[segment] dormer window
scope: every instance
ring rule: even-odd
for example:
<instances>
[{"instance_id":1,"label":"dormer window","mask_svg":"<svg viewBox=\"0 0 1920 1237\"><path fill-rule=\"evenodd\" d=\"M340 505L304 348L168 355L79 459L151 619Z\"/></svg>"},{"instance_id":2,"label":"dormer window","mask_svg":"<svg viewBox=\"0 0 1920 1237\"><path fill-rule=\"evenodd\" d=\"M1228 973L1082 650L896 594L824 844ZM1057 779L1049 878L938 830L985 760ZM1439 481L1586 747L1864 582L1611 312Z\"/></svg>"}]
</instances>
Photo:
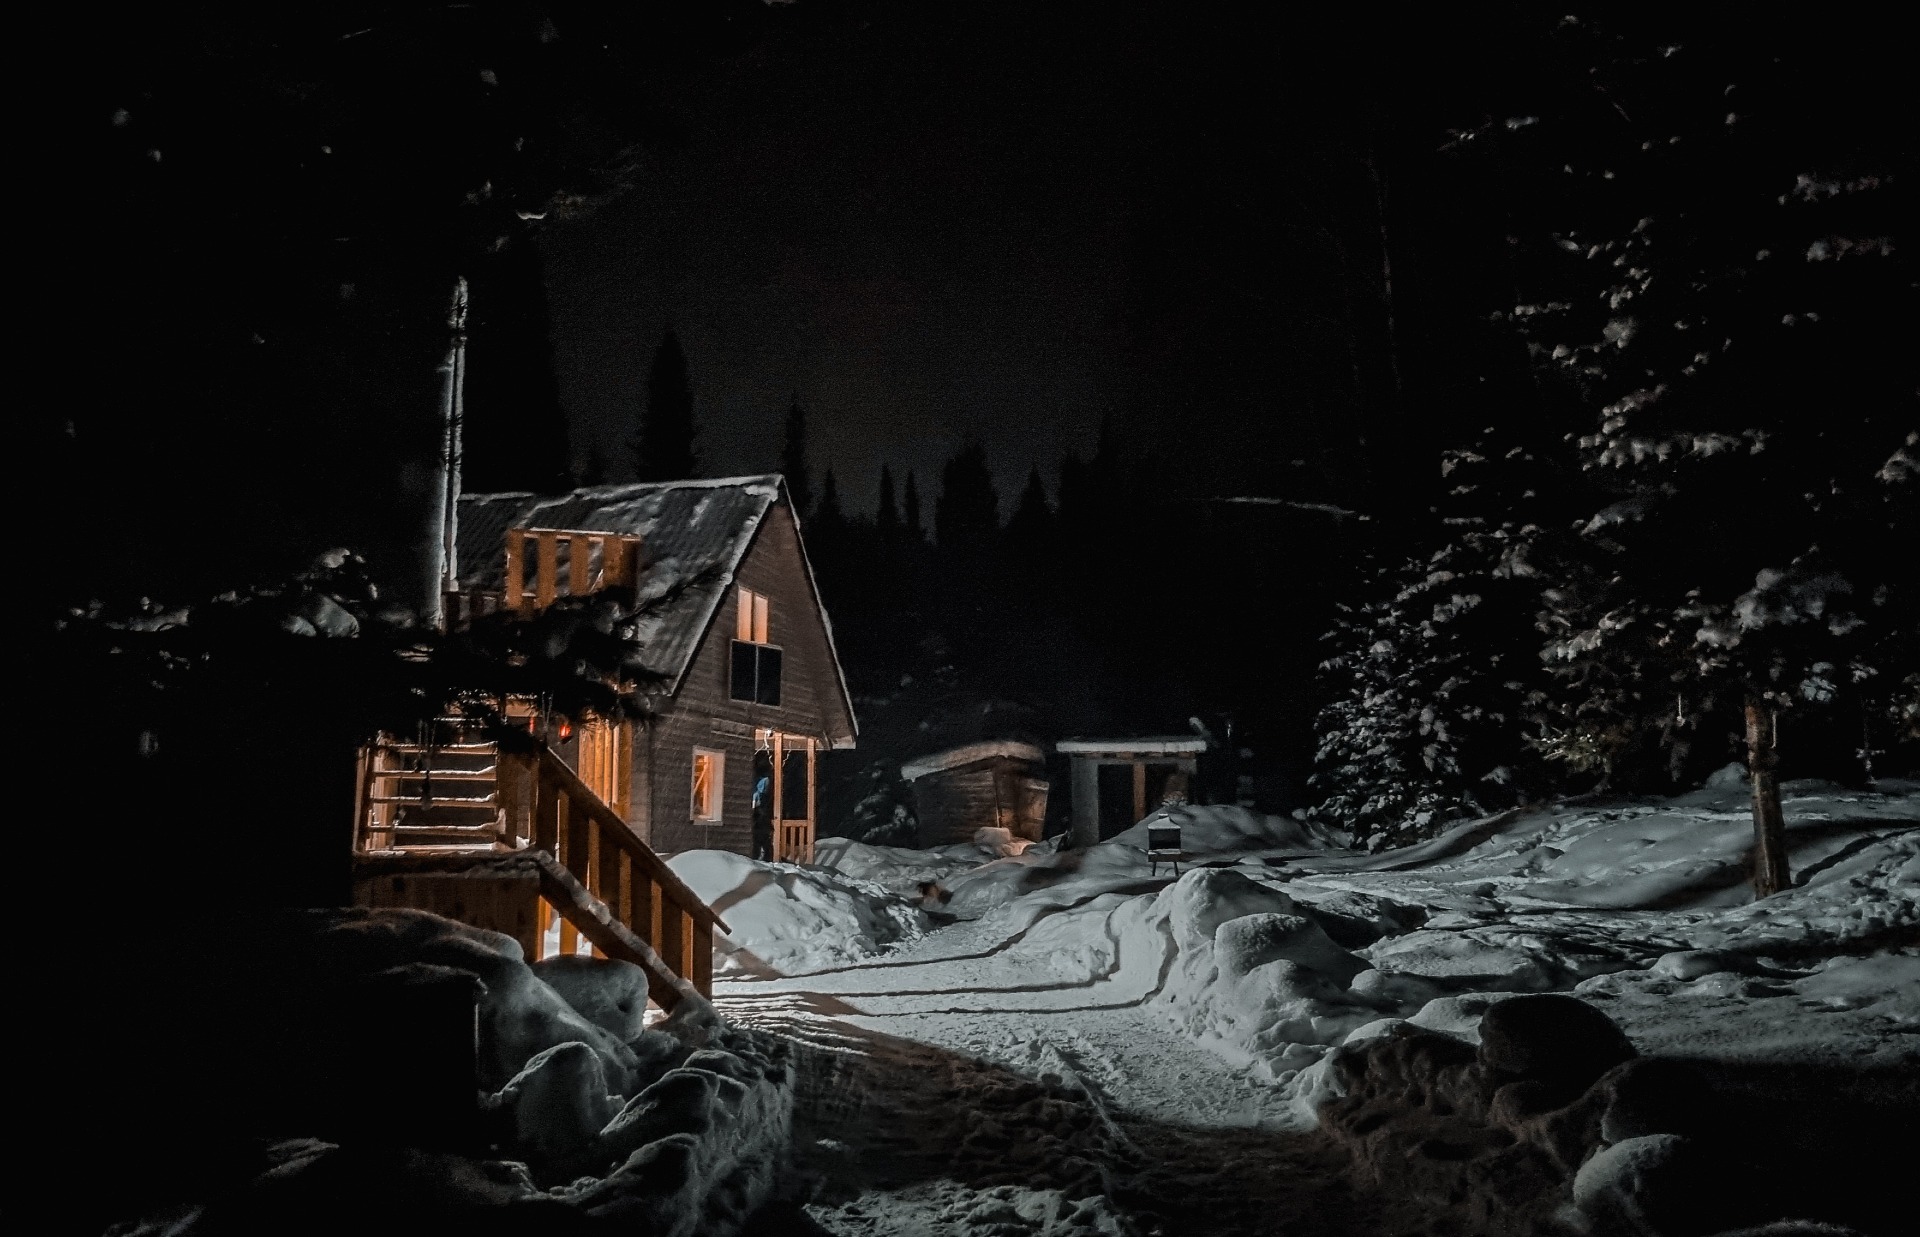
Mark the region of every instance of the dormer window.
<instances>
[{"instance_id":1,"label":"dormer window","mask_svg":"<svg viewBox=\"0 0 1920 1237\"><path fill-rule=\"evenodd\" d=\"M741 587L738 591L735 638L731 645L730 696L733 700L778 706L781 700L782 650L769 643L769 601L766 595Z\"/></svg>"}]
</instances>

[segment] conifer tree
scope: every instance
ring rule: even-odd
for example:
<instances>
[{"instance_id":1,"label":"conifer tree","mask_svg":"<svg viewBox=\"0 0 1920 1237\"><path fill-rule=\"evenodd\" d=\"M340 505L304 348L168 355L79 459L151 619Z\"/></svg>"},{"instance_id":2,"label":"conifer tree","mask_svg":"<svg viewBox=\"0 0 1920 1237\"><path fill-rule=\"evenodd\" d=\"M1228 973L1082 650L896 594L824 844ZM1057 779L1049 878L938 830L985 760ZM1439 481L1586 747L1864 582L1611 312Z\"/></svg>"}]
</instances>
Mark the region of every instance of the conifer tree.
<instances>
[{"instance_id":1,"label":"conifer tree","mask_svg":"<svg viewBox=\"0 0 1920 1237\"><path fill-rule=\"evenodd\" d=\"M914 545L923 545L927 539L922 519L921 506L914 472L910 468L905 479L902 503L903 507L903 527L908 540Z\"/></svg>"},{"instance_id":2,"label":"conifer tree","mask_svg":"<svg viewBox=\"0 0 1920 1237\"><path fill-rule=\"evenodd\" d=\"M698 463L694 448L697 431L693 416L693 396L686 357L675 332L669 327L655 353L647 382L646 404L634 449L635 474L639 481L661 481L685 479L698 475Z\"/></svg>"},{"instance_id":3,"label":"conifer tree","mask_svg":"<svg viewBox=\"0 0 1920 1237\"><path fill-rule=\"evenodd\" d=\"M875 518L875 526L883 546L893 546L898 542L901 530L901 518L899 513L893 477L889 465L883 464L880 472L878 501Z\"/></svg>"},{"instance_id":4,"label":"conifer tree","mask_svg":"<svg viewBox=\"0 0 1920 1237\"><path fill-rule=\"evenodd\" d=\"M942 469L942 489L936 500L935 517L935 541L942 550L965 553L982 551L989 547L999 532L998 501L985 460L984 449L979 443L969 443L948 460Z\"/></svg>"},{"instance_id":5,"label":"conifer tree","mask_svg":"<svg viewBox=\"0 0 1920 1237\"><path fill-rule=\"evenodd\" d=\"M1036 465L1031 469L1027 481L1005 531L1009 543L1017 547L1023 545L1038 548L1050 538L1054 517L1041 476Z\"/></svg>"}]
</instances>

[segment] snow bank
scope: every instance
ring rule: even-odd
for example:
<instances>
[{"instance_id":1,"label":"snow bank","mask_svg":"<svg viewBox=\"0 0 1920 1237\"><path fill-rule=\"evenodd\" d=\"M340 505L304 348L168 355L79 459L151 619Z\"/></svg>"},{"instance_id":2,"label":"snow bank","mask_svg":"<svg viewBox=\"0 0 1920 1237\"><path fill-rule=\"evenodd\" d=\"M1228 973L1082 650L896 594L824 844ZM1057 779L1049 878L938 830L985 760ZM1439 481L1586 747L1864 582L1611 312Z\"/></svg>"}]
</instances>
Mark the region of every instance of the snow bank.
<instances>
[{"instance_id":1,"label":"snow bank","mask_svg":"<svg viewBox=\"0 0 1920 1237\"><path fill-rule=\"evenodd\" d=\"M1377 1017L1378 1009L1351 996L1347 986L1366 964L1334 943L1314 920L1301 914L1286 893L1231 869L1201 869L1189 873L1155 898L1155 913L1162 914L1178 954L1155 1001L1180 1029L1231 1059L1257 1065L1267 1077L1311 1063L1320 1055L1318 1046L1337 1043L1356 1027Z\"/></svg>"},{"instance_id":2,"label":"snow bank","mask_svg":"<svg viewBox=\"0 0 1920 1237\"><path fill-rule=\"evenodd\" d=\"M640 1063L624 1040L580 1014L528 967L517 940L500 933L471 927L422 911L403 909L311 911L313 963L333 975L370 975L404 966L424 965L445 967L474 975L485 986L479 1002L480 1080L489 1090L505 1084L544 1051L569 1042L585 1045L597 1059L610 1088L623 1093L632 1088Z\"/></svg>"},{"instance_id":3,"label":"snow bank","mask_svg":"<svg viewBox=\"0 0 1920 1237\"><path fill-rule=\"evenodd\" d=\"M814 867L851 879L876 883L892 893L911 899L918 899L921 885L930 882L939 883L978 864L982 860L972 856L958 858L940 851L924 851L900 847L870 845L846 838L823 838L816 842Z\"/></svg>"},{"instance_id":4,"label":"snow bank","mask_svg":"<svg viewBox=\"0 0 1920 1237\"><path fill-rule=\"evenodd\" d=\"M751 970L765 965L788 973L841 965L880 953L895 942L922 936L928 926L925 914L906 897L878 883L833 872L752 860L727 851L701 850L680 853L669 860L670 867L733 929L729 935L715 937L716 972Z\"/></svg>"},{"instance_id":5,"label":"snow bank","mask_svg":"<svg viewBox=\"0 0 1920 1237\"><path fill-rule=\"evenodd\" d=\"M1039 845L1021 854L1000 858L955 875L942 884L951 895L946 910L960 918L974 919L1040 890L1053 890L1055 895L1090 899L1103 893L1131 889L1137 892L1154 888L1173 875L1164 860L1158 867L1158 878L1146 855L1148 825L1176 823L1182 828L1183 869L1199 862L1235 854L1243 857L1313 855L1333 847L1332 836L1319 827L1234 806L1185 806L1156 812L1125 831L1092 847L1058 850Z\"/></svg>"},{"instance_id":6,"label":"snow bank","mask_svg":"<svg viewBox=\"0 0 1920 1237\"><path fill-rule=\"evenodd\" d=\"M615 1159L619 1166L602 1179L577 1181L548 1195L606 1222L666 1237L732 1234L770 1198L790 1145L793 1108L793 1076L787 1046L781 1041L727 1029L706 1010L695 1010L662 1023L666 1032L704 1043L638 1093L597 1133L590 1155Z\"/></svg>"}]
</instances>

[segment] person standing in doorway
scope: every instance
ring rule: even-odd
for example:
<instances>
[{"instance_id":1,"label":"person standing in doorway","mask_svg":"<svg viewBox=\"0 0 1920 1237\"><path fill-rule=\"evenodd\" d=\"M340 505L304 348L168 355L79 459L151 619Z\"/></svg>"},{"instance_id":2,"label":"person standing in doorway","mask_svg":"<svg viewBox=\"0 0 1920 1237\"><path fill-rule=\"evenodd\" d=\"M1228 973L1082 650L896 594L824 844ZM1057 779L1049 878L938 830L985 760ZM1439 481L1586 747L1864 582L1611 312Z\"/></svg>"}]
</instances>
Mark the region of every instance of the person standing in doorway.
<instances>
[{"instance_id":1,"label":"person standing in doorway","mask_svg":"<svg viewBox=\"0 0 1920 1237\"><path fill-rule=\"evenodd\" d=\"M764 772L760 767L760 762L756 759L756 776L751 799L752 817L752 859L769 861L773 860L773 810L771 772L770 765Z\"/></svg>"}]
</instances>

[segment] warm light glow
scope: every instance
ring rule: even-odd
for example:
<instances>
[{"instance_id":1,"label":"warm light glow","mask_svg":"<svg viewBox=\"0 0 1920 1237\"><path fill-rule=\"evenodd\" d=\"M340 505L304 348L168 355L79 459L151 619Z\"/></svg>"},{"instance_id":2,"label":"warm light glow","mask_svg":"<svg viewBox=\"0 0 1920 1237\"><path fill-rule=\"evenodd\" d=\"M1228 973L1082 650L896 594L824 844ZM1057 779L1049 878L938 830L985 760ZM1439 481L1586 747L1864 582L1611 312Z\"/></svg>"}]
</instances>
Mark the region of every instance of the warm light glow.
<instances>
[{"instance_id":1,"label":"warm light glow","mask_svg":"<svg viewBox=\"0 0 1920 1237\"><path fill-rule=\"evenodd\" d=\"M769 644L769 600L766 596L741 587L739 594L736 621L736 639L744 643Z\"/></svg>"},{"instance_id":2,"label":"warm light glow","mask_svg":"<svg viewBox=\"0 0 1920 1237\"><path fill-rule=\"evenodd\" d=\"M722 794L724 757L722 753L696 748L693 754L690 815L693 820L715 822L722 818Z\"/></svg>"}]
</instances>

